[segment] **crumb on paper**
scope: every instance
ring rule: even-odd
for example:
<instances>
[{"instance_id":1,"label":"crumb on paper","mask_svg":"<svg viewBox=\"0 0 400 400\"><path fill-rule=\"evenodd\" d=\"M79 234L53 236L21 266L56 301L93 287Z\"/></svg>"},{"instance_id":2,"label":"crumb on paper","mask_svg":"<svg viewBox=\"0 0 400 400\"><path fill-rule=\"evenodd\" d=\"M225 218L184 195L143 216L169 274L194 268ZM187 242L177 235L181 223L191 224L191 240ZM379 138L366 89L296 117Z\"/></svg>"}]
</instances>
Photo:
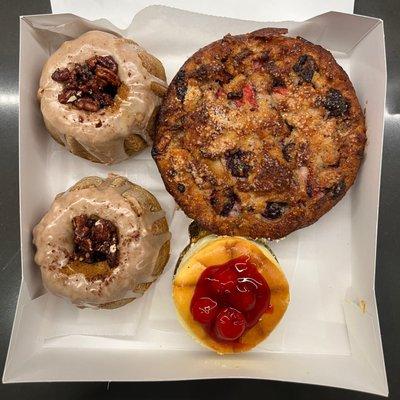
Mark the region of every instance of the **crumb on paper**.
<instances>
[{"instance_id":1,"label":"crumb on paper","mask_svg":"<svg viewBox=\"0 0 400 400\"><path fill-rule=\"evenodd\" d=\"M366 313L367 305L365 301L366 300L360 300L359 302L359 306L361 310L361 311L364 315Z\"/></svg>"}]
</instances>

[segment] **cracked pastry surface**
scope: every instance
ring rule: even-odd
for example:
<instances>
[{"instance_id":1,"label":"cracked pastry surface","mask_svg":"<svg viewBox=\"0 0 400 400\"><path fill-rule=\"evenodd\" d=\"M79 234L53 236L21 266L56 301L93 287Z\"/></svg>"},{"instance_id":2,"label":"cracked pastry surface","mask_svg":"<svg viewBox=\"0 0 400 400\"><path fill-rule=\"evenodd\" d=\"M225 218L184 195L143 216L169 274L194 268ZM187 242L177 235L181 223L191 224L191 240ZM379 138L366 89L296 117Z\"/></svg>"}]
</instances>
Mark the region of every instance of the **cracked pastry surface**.
<instances>
[{"instance_id":1,"label":"cracked pastry surface","mask_svg":"<svg viewBox=\"0 0 400 400\"><path fill-rule=\"evenodd\" d=\"M154 133L154 122L163 95L166 89L165 72L161 62L132 40L101 31L90 31L73 40L64 42L57 51L50 56L42 71L38 92L38 96L46 128L55 140L66 147L69 151L79 156L98 163L113 164L124 160L144 148L152 140Z\"/></svg>"},{"instance_id":2,"label":"cracked pastry surface","mask_svg":"<svg viewBox=\"0 0 400 400\"><path fill-rule=\"evenodd\" d=\"M353 87L347 75L327 50L304 39L284 36L286 29L267 28L244 35L227 36L201 49L188 59L179 71L170 85L160 111L152 153L167 189L188 216L196 220L205 228L214 233L276 239L315 222L341 199L354 182L362 159L366 138L364 117Z\"/></svg>"}]
</instances>

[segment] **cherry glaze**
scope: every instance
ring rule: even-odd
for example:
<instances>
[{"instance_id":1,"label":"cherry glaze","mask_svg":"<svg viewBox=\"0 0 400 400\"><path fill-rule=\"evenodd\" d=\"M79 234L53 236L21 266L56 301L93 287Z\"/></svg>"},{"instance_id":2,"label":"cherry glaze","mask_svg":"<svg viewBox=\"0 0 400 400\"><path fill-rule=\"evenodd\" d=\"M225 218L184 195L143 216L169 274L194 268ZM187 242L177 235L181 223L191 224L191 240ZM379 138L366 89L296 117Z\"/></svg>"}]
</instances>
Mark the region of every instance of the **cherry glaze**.
<instances>
[{"instance_id":1,"label":"cherry glaze","mask_svg":"<svg viewBox=\"0 0 400 400\"><path fill-rule=\"evenodd\" d=\"M251 262L248 256L241 256L227 262L227 263L206 268L198 279L190 307L193 318L203 325L204 329L215 339L219 341L237 341L244 333L255 325L264 313L273 311L270 302L270 289L264 277L259 273L255 264Z\"/></svg>"}]
</instances>

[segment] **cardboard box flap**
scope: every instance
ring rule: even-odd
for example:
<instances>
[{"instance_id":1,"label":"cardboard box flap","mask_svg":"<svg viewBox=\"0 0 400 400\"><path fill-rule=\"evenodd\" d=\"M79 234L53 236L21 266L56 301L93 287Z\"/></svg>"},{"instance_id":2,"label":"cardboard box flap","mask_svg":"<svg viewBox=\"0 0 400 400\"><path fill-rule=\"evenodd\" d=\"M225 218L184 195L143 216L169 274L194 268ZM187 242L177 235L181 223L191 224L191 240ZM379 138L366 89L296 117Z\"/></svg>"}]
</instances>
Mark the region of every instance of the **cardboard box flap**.
<instances>
[{"instance_id":1,"label":"cardboard box flap","mask_svg":"<svg viewBox=\"0 0 400 400\"><path fill-rule=\"evenodd\" d=\"M328 12L301 22L290 21L268 22L251 22L251 29L255 30L265 27L285 27L289 29L289 36L301 36L312 42L334 51L346 53L352 49L370 31L377 25L382 23L380 19L338 12ZM228 33L235 34L248 32L250 27L249 21L194 13L163 6L149 6L136 14L130 26L126 29L125 33L134 35L138 39L147 32L155 32L156 23L162 30L171 28L175 35L185 35L185 32L195 32L207 44L210 40L207 36L213 32L214 40ZM213 26L211 32L204 31L204 27L209 24ZM218 37L214 36L218 30ZM169 35L167 36L173 40L174 38Z\"/></svg>"},{"instance_id":2,"label":"cardboard box flap","mask_svg":"<svg viewBox=\"0 0 400 400\"><path fill-rule=\"evenodd\" d=\"M105 19L101 19L93 21L78 17L72 14L60 14L54 15L54 20L50 24L45 16L26 16L22 17L34 28L40 31L39 34L48 35L48 32L55 33L63 36L64 40L68 38L75 38L87 31L93 29L98 29L123 35L135 35L136 38L145 33L146 29L151 29L154 33L154 26L148 24L150 14L154 23L162 23L165 30L165 23L169 21L176 27L177 18L179 22L179 31L184 32L190 24L191 30L198 20L199 31L203 24L201 20L207 19L207 23L219 24L221 32L236 34L245 32L249 25L249 21L200 14L164 6L148 6L136 15L129 26L123 31ZM276 22L267 22L268 26L275 27L286 26L292 36L303 35L310 41L318 43L327 48L344 53L349 51L371 30L378 24L383 23L379 19L338 12L328 12L301 22L288 21ZM267 26L262 22L252 22L255 30ZM47 42L54 43L54 37L50 35ZM204 30L201 30L201 35L204 36Z\"/></svg>"},{"instance_id":3,"label":"cardboard box flap","mask_svg":"<svg viewBox=\"0 0 400 400\"><path fill-rule=\"evenodd\" d=\"M46 15L40 15L22 16L21 19L25 20L30 26L36 30L50 32L63 35L64 37L75 38L92 29L100 29L102 30L121 34L123 30L121 30L106 19L101 19L93 21L78 17L76 15L68 13L62 14L53 14L54 19L50 22Z\"/></svg>"},{"instance_id":4,"label":"cardboard box flap","mask_svg":"<svg viewBox=\"0 0 400 400\"><path fill-rule=\"evenodd\" d=\"M374 18L351 14L346 14L338 12L330 12L314 17L306 21L309 26L310 32L307 32L307 38L311 37L311 41L319 43L321 46L341 52L346 53L350 52L368 33L378 25L382 24L381 20ZM294 30L291 34L295 34Z\"/></svg>"},{"instance_id":5,"label":"cardboard box flap","mask_svg":"<svg viewBox=\"0 0 400 400\"><path fill-rule=\"evenodd\" d=\"M95 0L95 7L92 1L68 0L51 0L51 4L53 13L60 13L71 12L82 17L92 19L106 18L119 27L128 27L132 17L145 7L153 4L166 5L194 12L233 18L240 18L248 20L265 21L280 21L286 19L301 21L331 10L352 13L354 8L354 0L308 0L304 2L299 2L295 0L270 0L263 2L256 0L248 0L244 2L236 0L204 0L195 2L183 0L141 0L118 0L118 8L110 0Z\"/></svg>"}]
</instances>

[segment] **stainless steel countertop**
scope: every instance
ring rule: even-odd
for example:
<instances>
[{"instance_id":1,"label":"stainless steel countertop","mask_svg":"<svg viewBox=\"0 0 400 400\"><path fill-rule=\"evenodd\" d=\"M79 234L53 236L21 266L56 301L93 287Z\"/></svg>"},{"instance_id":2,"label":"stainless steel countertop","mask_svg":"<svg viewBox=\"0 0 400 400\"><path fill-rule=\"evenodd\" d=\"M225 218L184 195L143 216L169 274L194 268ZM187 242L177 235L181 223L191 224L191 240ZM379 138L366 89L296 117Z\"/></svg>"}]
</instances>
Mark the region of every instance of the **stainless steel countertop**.
<instances>
[{"instance_id":1,"label":"stainless steel countertop","mask_svg":"<svg viewBox=\"0 0 400 400\"><path fill-rule=\"evenodd\" d=\"M400 399L400 231L400 214L397 208L400 203L400 6L400 0L356 0L355 13L383 18L385 26L388 73L388 85L380 208L376 282L376 290L387 372L391 399ZM20 283L19 221L18 208L18 95L19 15L51 13L49 0L0 0L1 43L0 64L0 172L1 182L0 211L0 366L4 366ZM372 399L378 396L331 388L280 382L245 380L202 381L151 383L57 383L0 385L0 399L61 399L149 398L179 399L194 398L243 398L262 396L266 398L310 399Z\"/></svg>"}]
</instances>

